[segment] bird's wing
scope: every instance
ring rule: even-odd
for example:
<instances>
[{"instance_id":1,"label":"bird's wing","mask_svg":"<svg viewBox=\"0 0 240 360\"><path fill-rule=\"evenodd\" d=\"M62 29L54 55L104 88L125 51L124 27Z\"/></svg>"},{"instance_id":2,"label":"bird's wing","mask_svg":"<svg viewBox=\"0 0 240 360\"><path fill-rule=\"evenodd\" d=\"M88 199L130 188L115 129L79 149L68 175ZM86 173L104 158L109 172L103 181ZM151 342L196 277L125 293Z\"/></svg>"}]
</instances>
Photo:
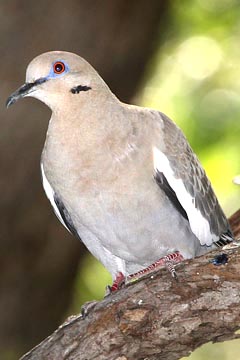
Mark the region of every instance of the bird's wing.
<instances>
[{"instance_id":1,"label":"bird's wing","mask_svg":"<svg viewBox=\"0 0 240 360\"><path fill-rule=\"evenodd\" d=\"M50 184L46 176L44 170L42 162L41 164L41 171L43 187L48 198L53 208L56 215L59 220L69 232L75 235L78 235L72 222L70 215L69 215L67 210L61 200L57 195Z\"/></svg>"},{"instance_id":2,"label":"bird's wing","mask_svg":"<svg viewBox=\"0 0 240 360\"><path fill-rule=\"evenodd\" d=\"M178 211L189 221L191 229L202 245L210 245L215 241L219 246L232 240L231 234L227 220L222 210L214 193L210 182L207 177L205 172L182 132L166 115L159 113L163 122L163 146L154 146L153 153L156 182L165 193Z\"/></svg>"}]
</instances>

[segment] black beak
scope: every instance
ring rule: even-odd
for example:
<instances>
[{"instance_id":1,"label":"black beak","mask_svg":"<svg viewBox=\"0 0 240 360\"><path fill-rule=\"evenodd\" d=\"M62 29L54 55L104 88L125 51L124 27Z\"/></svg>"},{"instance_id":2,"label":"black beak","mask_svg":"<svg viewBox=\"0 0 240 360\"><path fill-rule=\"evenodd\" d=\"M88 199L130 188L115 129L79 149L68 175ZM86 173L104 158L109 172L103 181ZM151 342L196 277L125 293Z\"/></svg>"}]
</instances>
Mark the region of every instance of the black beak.
<instances>
[{"instance_id":1,"label":"black beak","mask_svg":"<svg viewBox=\"0 0 240 360\"><path fill-rule=\"evenodd\" d=\"M7 108L11 106L13 104L19 99L34 91L37 85L39 85L43 83L48 80L45 78L40 78L35 81L30 83L26 83L23 85L13 93L10 95L6 102L6 106Z\"/></svg>"}]
</instances>

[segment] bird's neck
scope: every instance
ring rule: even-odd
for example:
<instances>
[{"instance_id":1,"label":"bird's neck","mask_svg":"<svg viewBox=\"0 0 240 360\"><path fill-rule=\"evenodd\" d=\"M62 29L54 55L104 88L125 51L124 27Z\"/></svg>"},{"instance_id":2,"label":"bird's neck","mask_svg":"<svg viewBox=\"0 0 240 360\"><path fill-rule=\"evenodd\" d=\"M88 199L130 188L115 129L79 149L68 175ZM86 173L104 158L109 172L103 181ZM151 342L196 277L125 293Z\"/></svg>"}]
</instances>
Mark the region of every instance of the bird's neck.
<instances>
[{"instance_id":1,"label":"bird's neck","mask_svg":"<svg viewBox=\"0 0 240 360\"><path fill-rule=\"evenodd\" d=\"M125 105L120 102L117 98L108 96L108 98L93 98L81 103L72 104L71 117L67 108L61 110L61 113L53 112L49 125L43 154L50 168L57 158L59 158L58 164L67 164L71 167L71 161L74 162L78 158L79 168L88 160L89 167L94 167L103 162L103 157L109 157L110 163L113 158L122 159L128 148L129 135L132 131L132 127L131 118L125 114Z\"/></svg>"},{"instance_id":2,"label":"bird's neck","mask_svg":"<svg viewBox=\"0 0 240 360\"><path fill-rule=\"evenodd\" d=\"M96 146L114 133L121 137L121 129L123 129L122 134L126 135L126 129L129 125L129 119L118 115L122 113L122 104L114 95L105 97L104 95L96 96L98 95L87 96L79 101L77 97L82 95L78 94L76 97L76 101L71 101L71 108L64 106L60 109L53 111L48 130L48 137L57 138L61 141L66 141L70 142L74 140L78 142L78 147L86 147L88 148Z\"/></svg>"}]
</instances>

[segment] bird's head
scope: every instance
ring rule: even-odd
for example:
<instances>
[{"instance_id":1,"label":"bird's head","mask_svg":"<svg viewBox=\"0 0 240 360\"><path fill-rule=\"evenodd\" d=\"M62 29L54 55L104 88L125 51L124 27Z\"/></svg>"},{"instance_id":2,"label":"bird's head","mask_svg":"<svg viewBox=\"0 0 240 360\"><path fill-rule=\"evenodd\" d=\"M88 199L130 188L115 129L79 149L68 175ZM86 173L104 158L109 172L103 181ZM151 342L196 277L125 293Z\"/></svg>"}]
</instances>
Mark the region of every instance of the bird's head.
<instances>
[{"instance_id":1,"label":"bird's head","mask_svg":"<svg viewBox=\"0 0 240 360\"><path fill-rule=\"evenodd\" d=\"M26 75L26 83L9 96L6 103L7 107L11 106L13 104L19 99L28 96L36 98L40 100L50 107L53 111L56 107L66 104L68 97L73 98L78 100L89 93L95 91L106 92L107 86L98 74L90 64L78 55L72 53L60 51L52 51L40 55L31 61L27 68Z\"/></svg>"}]
</instances>

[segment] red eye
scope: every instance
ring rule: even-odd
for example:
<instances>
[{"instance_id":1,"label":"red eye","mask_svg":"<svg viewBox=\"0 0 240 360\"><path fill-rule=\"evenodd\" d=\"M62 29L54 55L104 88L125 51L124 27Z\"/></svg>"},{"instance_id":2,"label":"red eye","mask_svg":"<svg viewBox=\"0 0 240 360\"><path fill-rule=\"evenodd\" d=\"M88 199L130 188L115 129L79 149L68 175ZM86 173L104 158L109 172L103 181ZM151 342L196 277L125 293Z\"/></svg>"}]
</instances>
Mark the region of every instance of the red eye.
<instances>
[{"instance_id":1,"label":"red eye","mask_svg":"<svg viewBox=\"0 0 240 360\"><path fill-rule=\"evenodd\" d=\"M54 73L59 74L63 73L65 70L65 64L63 62L57 61L59 62L54 63L53 67Z\"/></svg>"}]
</instances>

